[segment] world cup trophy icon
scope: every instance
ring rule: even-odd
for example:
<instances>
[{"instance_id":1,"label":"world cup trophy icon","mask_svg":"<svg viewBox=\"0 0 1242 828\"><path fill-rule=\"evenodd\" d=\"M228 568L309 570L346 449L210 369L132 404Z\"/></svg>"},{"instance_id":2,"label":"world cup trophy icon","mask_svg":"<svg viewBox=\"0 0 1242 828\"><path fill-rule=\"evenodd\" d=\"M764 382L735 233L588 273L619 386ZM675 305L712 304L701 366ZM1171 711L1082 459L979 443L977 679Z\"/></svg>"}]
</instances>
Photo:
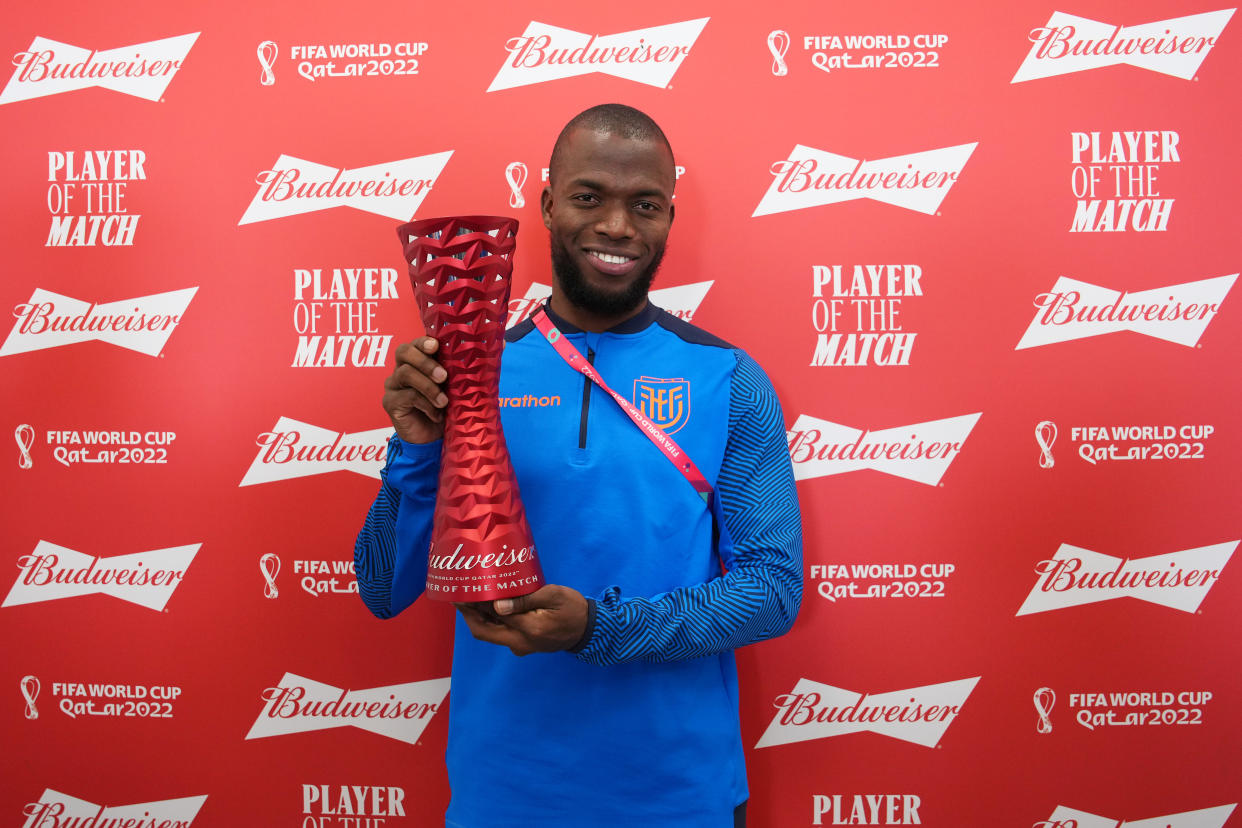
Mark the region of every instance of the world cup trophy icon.
<instances>
[{"instance_id":1,"label":"world cup trophy icon","mask_svg":"<svg viewBox=\"0 0 1242 828\"><path fill-rule=\"evenodd\" d=\"M478 602L520 596L538 589L544 581L502 431L498 401L499 377L518 221L504 217L462 216L413 221L398 228L418 306L426 331L440 342L437 358L448 373L443 444L425 594L434 599L457 602Z\"/></svg>"}]
</instances>

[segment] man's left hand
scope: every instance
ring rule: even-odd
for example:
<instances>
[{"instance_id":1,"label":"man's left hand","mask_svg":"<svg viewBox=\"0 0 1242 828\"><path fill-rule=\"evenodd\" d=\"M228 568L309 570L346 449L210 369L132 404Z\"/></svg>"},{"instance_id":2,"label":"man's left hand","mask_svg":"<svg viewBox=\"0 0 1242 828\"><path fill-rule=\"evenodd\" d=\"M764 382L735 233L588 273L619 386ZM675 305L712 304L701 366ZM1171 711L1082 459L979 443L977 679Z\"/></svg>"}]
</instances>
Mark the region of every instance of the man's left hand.
<instances>
[{"instance_id":1,"label":"man's left hand","mask_svg":"<svg viewBox=\"0 0 1242 828\"><path fill-rule=\"evenodd\" d=\"M494 615L490 615L469 604L456 604L475 639L510 647L515 655L522 656L537 652L550 652L568 649L579 643L585 631L588 613L586 600L580 592L571 588L557 585L545 585L535 592L515 598L495 600L492 605Z\"/></svg>"}]
</instances>

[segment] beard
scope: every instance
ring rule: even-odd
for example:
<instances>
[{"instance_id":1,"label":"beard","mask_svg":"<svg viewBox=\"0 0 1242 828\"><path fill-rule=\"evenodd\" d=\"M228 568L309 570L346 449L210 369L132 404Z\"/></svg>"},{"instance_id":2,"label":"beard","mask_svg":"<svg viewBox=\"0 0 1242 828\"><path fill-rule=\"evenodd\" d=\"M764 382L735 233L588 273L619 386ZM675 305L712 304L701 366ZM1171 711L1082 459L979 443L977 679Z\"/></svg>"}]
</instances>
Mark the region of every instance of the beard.
<instances>
[{"instance_id":1,"label":"beard","mask_svg":"<svg viewBox=\"0 0 1242 828\"><path fill-rule=\"evenodd\" d=\"M551 258L556 279L567 300L574 306L599 316L621 315L637 309L644 301L664 255L664 245L656 249L651 262L628 286L619 291L608 291L597 289L588 283L579 267L572 259L567 249L554 235L551 239Z\"/></svg>"}]
</instances>

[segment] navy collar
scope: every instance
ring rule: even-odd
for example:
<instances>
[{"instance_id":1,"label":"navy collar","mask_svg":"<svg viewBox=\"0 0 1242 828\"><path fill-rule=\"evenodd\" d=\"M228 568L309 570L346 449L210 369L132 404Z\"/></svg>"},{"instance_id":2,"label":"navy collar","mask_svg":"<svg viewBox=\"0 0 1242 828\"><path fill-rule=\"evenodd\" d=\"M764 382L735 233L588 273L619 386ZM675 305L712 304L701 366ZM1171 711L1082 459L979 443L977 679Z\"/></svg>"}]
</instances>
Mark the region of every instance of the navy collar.
<instances>
[{"instance_id":1,"label":"navy collar","mask_svg":"<svg viewBox=\"0 0 1242 828\"><path fill-rule=\"evenodd\" d=\"M632 334L641 332L651 325L663 311L655 305L648 299L642 311L602 333ZM542 305L549 318L562 333L580 333L584 331L561 317L550 307L550 300Z\"/></svg>"}]
</instances>

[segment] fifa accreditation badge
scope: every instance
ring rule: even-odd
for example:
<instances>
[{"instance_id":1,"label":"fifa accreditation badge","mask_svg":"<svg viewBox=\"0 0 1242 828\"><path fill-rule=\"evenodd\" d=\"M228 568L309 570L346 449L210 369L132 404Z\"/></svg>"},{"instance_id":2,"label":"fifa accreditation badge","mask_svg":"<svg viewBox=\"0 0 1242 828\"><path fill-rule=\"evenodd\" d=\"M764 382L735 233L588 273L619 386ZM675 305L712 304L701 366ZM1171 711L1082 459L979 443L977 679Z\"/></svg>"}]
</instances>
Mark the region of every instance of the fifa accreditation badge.
<instances>
[{"instance_id":1,"label":"fifa accreditation badge","mask_svg":"<svg viewBox=\"0 0 1242 828\"><path fill-rule=\"evenodd\" d=\"M675 433L685 425L690 415L690 384L688 380L677 378L657 378L644 376L635 380L633 401L643 414L668 434Z\"/></svg>"}]
</instances>

